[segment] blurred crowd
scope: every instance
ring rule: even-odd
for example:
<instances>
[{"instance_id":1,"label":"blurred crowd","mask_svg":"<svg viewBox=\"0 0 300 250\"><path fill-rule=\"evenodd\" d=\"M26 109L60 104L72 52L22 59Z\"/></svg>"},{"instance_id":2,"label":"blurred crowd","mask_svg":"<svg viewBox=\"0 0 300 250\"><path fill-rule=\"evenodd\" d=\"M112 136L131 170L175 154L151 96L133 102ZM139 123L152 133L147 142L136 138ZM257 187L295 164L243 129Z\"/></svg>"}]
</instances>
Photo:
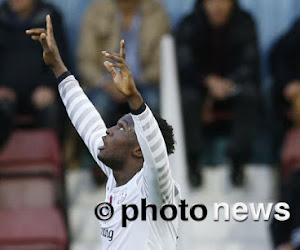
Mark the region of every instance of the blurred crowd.
<instances>
[{"instance_id":1,"label":"blurred crowd","mask_svg":"<svg viewBox=\"0 0 300 250\"><path fill-rule=\"evenodd\" d=\"M273 131L274 143L270 145L274 158L272 162L279 163L280 180L281 184L279 199L286 201L291 205L292 218L285 223L273 222L271 228L274 245L291 249L296 246L300 247L300 185L300 95L300 18L283 34L277 38L270 50L268 58L272 80L272 87L269 93L274 114L270 115L263 105L260 54L256 22L250 14L241 8L237 0L196 0L193 10L181 19L173 29L166 10L162 3L155 0L98 0L89 5L81 22L76 59L74 60L70 53L61 12L48 1L36 0L6 0L0 4L0 147L3 148L11 133L18 128L50 128L55 130L65 152L67 166L74 159L85 153L76 141L79 141L66 118L64 109L57 92L57 83L53 73L44 65L42 57L42 48L25 34L25 30L34 27L44 27L46 14L52 15L55 37L65 63L80 81L88 96L102 115L108 127L114 124L120 116L128 110L124 97L116 90L103 65L102 50L116 52L121 38L126 40L126 57L137 85L146 102L154 112L160 113L159 85L160 81L160 41L164 34L172 34L175 40L179 78L185 129L189 181L192 186L200 186L202 182L201 168L208 143L219 138L227 137L226 157L230 166L230 179L233 185L239 187L244 184L244 165L253 159L253 140L257 135L257 124L261 124L267 117L271 117L270 126L264 129ZM103 178L97 168L92 168L98 181Z\"/></svg>"}]
</instances>

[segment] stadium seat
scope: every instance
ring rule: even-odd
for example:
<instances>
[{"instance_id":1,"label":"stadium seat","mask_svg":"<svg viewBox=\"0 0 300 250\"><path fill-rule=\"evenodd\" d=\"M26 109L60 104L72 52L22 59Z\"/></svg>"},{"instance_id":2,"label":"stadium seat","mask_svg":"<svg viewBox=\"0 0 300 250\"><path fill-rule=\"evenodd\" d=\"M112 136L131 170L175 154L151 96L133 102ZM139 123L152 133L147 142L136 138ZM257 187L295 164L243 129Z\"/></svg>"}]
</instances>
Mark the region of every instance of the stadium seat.
<instances>
[{"instance_id":1,"label":"stadium seat","mask_svg":"<svg viewBox=\"0 0 300 250\"><path fill-rule=\"evenodd\" d=\"M62 166L60 150L56 134L50 130L17 130L11 136L6 146L0 154L0 250L64 250L68 249L68 239L67 230L68 221L67 219L64 180L64 170Z\"/></svg>"},{"instance_id":2,"label":"stadium seat","mask_svg":"<svg viewBox=\"0 0 300 250\"><path fill-rule=\"evenodd\" d=\"M61 214L58 209L31 209L29 210L19 210L15 211L7 210L0 210L0 249L3 250L67 250L67 235Z\"/></svg>"},{"instance_id":3,"label":"stadium seat","mask_svg":"<svg viewBox=\"0 0 300 250\"><path fill-rule=\"evenodd\" d=\"M62 174L61 163L61 158L59 146L56 136L54 132L50 130L18 130L13 133L8 142L6 146L3 150L0 155L0 173L7 172L49 172L55 174Z\"/></svg>"},{"instance_id":4,"label":"stadium seat","mask_svg":"<svg viewBox=\"0 0 300 250\"><path fill-rule=\"evenodd\" d=\"M55 207L57 203L57 198L58 182L54 178L48 177L31 176L9 177L8 176L4 178L0 178L0 209L12 209L14 210L22 208L22 209Z\"/></svg>"}]
</instances>

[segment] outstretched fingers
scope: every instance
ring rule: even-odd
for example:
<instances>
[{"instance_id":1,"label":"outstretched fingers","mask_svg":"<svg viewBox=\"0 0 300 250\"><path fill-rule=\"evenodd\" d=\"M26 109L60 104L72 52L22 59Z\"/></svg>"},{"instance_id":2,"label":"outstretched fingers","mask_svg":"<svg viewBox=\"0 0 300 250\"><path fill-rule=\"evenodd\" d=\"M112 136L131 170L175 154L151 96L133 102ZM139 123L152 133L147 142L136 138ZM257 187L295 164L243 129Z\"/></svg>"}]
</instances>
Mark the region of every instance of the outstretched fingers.
<instances>
[{"instance_id":1,"label":"outstretched fingers","mask_svg":"<svg viewBox=\"0 0 300 250\"><path fill-rule=\"evenodd\" d=\"M105 60L104 65L108 71L111 75L113 79L116 77L117 73L113 66L113 64L108 61L106 61Z\"/></svg>"},{"instance_id":2,"label":"outstretched fingers","mask_svg":"<svg viewBox=\"0 0 300 250\"><path fill-rule=\"evenodd\" d=\"M102 52L102 53L106 58L111 59L115 61L114 63L111 63L112 67L116 67L120 69L121 71L121 73L125 73L129 74L130 72L130 70L125 60L119 54L111 52L103 51Z\"/></svg>"},{"instance_id":3,"label":"outstretched fingers","mask_svg":"<svg viewBox=\"0 0 300 250\"><path fill-rule=\"evenodd\" d=\"M106 68L111 74L113 78L118 74L115 68L119 68L121 70L121 74L130 74L130 70L125 60L125 41L123 40L121 40L120 45L120 54L115 53L106 51L102 51L102 54L108 59L115 61L114 63L108 62L110 61L105 61L104 64Z\"/></svg>"},{"instance_id":4,"label":"outstretched fingers","mask_svg":"<svg viewBox=\"0 0 300 250\"><path fill-rule=\"evenodd\" d=\"M48 52L50 50L49 47L48 43L46 38L47 38L46 34L44 33L43 32L40 36L40 39L39 40L42 45L43 48L45 52Z\"/></svg>"},{"instance_id":5,"label":"outstretched fingers","mask_svg":"<svg viewBox=\"0 0 300 250\"><path fill-rule=\"evenodd\" d=\"M111 52L103 51L102 52L102 53L106 58L111 59L115 61L120 63L125 64L125 61L119 54Z\"/></svg>"},{"instance_id":6,"label":"outstretched fingers","mask_svg":"<svg viewBox=\"0 0 300 250\"><path fill-rule=\"evenodd\" d=\"M120 70L120 74L121 72L122 76L130 76L131 74L131 72L129 68L125 65L121 63L111 63L111 67L115 68L119 68Z\"/></svg>"},{"instance_id":7,"label":"outstretched fingers","mask_svg":"<svg viewBox=\"0 0 300 250\"><path fill-rule=\"evenodd\" d=\"M42 28L33 28L35 29L26 30L26 34L31 35L32 40L40 42L44 50L47 51L49 50L49 45L48 47L47 39L46 30Z\"/></svg>"},{"instance_id":8,"label":"outstretched fingers","mask_svg":"<svg viewBox=\"0 0 300 250\"><path fill-rule=\"evenodd\" d=\"M46 30L42 28L33 28L35 29L26 30L26 34L36 37L36 36L40 37L39 36L44 33L45 34L46 34Z\"/></svg>"},{"instance_id":9,"label":"outstretched fingers","mask_svg":"<svg viewBox=\"0 0 300 250\"><path fill-rule=\"evenodd\" d=\"M120 55L124 60L125 58L125 42L126 41L122 40L120 42Z\"/></svg>"},{"instance_id":10,"label":"outstretched fingers","mask_svg":"<svg viewBox=\"0 0 300 250\"><path fill-rule=\"evenodd\" d=\"M47 35L49 38L49 40L50 38L52 43L54 39L53 30L52 21L50 16L49 13L46 17L46 21Z\"/></svg>"}]
</instances>

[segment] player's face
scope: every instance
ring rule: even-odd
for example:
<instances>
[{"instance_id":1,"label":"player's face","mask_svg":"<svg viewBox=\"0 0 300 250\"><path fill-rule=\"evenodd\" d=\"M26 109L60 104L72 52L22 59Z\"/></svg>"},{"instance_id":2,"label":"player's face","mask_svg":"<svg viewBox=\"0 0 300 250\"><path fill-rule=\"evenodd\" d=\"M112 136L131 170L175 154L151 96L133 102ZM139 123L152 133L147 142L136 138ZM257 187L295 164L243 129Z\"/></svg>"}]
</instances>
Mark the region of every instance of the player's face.
<instances>
[{"instance_id":1,"label":"player's face","mask_svg":"<svg viewBox=\"0 0 300 250\"><path fill-rule=\"evenodd\" d=\"M100 160L109 167L113 169L121 169L124 163L132 154L134 149L137 145L137 140L134 129L134 124L131 116L128 114L122 117L117 123L116 125L108 129L107 130L107 135L103 137L104 146L99 147L99 151L98 158Z\"/></svg>"},{"instance_id":2,"label":"player's face","mask_svg":"<svg viewBox=\"0 0 300 250\"><path fill-rule=\"evenodd\" d=\"M204 0L204 8L206 12L210 22L213 26L221 26L225 24L228 20L230 15L233 8L233 0Z\"/></svg>"}]
</instances>

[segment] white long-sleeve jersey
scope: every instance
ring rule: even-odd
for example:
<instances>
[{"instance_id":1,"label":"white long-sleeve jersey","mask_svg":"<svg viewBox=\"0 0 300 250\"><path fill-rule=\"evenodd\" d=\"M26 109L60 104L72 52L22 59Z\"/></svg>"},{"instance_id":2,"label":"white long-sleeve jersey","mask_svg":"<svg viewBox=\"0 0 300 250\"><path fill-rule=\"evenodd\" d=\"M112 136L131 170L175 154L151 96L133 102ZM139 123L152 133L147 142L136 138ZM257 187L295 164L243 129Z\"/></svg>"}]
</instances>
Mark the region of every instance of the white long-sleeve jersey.
<instances>
[{"instance_id":1,"label":"white long-sleeve jersey","mask_svg":"<svg viewBox=\"0 0 300 250\"><path fill-rule=\"evenodd\" d=\"M100 221L102 242L104 250L143 250L147 249L164 250L169 250L176 249L178 222L178 215L173 221L164 221L161 217L159 211L162 205L167 204L172 204L178 207L180 192L178 186L172 178L166 147L164 140L158 125L150 109L145 105L144 109L140 114L132 115L135 132L143 154L144 160L143 168L129 181L125 184L121 186L117 186L112 170L104 164L97 158L99 146L103 145L102 136L106 135L106 126L100 115L84 93L77 80L71 75L66 73L61 77L59 87L59 92L68 114L73 124L88 148L94 159L108 178L106 186L106 202L110 202L114 209L114 215L109 221ZM139 217L133 221L127 221L127 226L122 228L122 204L133 204L138 207ZM147 220L141 221L141 201L144 197L146 200L147 204L155 204L157 208L157 220L153 220L152 215L152 209L148 208L146 211ZM128 216L132 217L133 209L127 209ZM171 217L170 209L167 209L166 216Z\"/></svg>"}]
</instances>

